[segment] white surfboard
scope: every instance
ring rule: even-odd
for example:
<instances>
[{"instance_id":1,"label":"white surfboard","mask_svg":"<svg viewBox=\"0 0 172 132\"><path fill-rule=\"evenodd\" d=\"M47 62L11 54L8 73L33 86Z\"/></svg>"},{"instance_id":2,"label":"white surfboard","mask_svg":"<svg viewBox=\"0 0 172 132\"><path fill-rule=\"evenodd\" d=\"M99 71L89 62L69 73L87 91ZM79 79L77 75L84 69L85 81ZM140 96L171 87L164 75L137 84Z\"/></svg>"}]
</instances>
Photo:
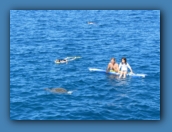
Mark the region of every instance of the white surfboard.
<instances>
[{"instance_id":1,"label":"white surfboard","mask_svg":"<svg viewBox=\"0 0 172 132\"><path fill-rule=\"evenodd\" d=\"M120 75L119 73L110 71L111 72L106 72L106 70L94 68L88 68L90 72L91 71L96 72L100 72L109 74ZM137 77L141 77L143 78L147 75L145 74L138 74L132 73L128 73L127 76Z\"/></svg>"}]
</instances>

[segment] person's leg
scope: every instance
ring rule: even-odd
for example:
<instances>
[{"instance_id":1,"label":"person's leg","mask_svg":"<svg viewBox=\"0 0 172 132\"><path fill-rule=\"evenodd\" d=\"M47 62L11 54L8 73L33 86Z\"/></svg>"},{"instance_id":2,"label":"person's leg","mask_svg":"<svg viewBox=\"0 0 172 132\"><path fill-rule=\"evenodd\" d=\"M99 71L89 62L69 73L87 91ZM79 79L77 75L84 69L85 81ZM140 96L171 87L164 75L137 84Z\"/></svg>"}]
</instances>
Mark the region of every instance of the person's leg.
<instances>
[{"instance_id":1,"label":"person's leg","mask_svg":"<svg viewBox=\"0 0 172 132\"><path fill-rule=\"evenodd\" d=\"M76 59L75 57L69 57L65 58L67 61L72 61Z\"/></svg>"},{"instance_id":2,"label":"person's leg","mask_svg":"<svg viewBox=\"0 0 172 132\"><path fill-rule=\"evenodd\" d=\"M120 79L122 77L123 73L123 71L121 71L119 77Z\"/></svg>"},{"instance_id":3,"label":"person's leg","mask_svg":"<svg viewBox=\"0 0 172 132\"><path fill-rule=\"evenodd\" d=\"M125 70L124 73L123 78L127 78L126 77L127 72Z\"/></svg>"}]
</instances>

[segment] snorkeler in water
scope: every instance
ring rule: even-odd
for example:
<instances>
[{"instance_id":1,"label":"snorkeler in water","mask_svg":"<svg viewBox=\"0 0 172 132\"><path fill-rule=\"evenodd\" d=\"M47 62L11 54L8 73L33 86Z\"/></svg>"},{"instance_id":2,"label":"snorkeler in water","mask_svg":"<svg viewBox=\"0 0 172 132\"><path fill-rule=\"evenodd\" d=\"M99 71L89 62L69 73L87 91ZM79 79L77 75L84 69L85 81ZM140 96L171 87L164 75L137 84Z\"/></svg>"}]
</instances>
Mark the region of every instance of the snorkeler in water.
<instances>
[{"instance_id":1,"label":"snorkeler in water","mask_svg":"<svg viewBox=\"0 0 172 132\"><path fill-rule=\"evenodd\" d=\"M82 58L80 57L67 57L63 59L59 59L55 60L55 63L66 63L70 61L74 60L78 58Z\"/></svg>"},{"instance_id":2,"label":"snorkeler in water","mask_svg":"<svg viewBox=\"0 0 172 132\"><path fill-rule=\"evenodd\" d=\"M55 60L55 63L67 63L67 60L65 59L59 59Z\"/></svg>"}]
</instances>

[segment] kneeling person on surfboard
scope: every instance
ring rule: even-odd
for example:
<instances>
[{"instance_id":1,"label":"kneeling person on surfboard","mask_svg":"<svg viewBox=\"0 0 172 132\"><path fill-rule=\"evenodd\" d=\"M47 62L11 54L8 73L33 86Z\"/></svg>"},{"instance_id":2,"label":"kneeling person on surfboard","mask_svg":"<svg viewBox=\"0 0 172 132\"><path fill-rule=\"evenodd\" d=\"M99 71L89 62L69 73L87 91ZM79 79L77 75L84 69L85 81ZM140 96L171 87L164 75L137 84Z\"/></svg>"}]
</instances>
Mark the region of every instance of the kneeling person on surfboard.
<instances>
[{"instance_id":1,"label":"kneeling person on surfboard","mask_svg":"<svg viewBox=\"0 0 172 132\"><path fill-rule=\"evenodd\" d=\"M118 72L119 71L118 64L116 62L115 58L111 58L111 60L109 64L108 65L106 72L109 72L111 70L114 72Z\"/></svg>"},{"instance_id":2,"label":"kneeling person on surfboard","mask_svg":"<svg viewBox=\"0 0 172 132\"><path fill-rule=\"evenodd\" d=\"M123 61L119 64L119 68L120 72L119 70L120 74L119 78L121 78L123 75L123 78L125 78L127 73L127 69L129 68L132 74L133 72L130 66L127 62L127 59L123 57L121 61ZM120 69L121 69L121 70L120 71Z\"/></svg>"}]
</instances>

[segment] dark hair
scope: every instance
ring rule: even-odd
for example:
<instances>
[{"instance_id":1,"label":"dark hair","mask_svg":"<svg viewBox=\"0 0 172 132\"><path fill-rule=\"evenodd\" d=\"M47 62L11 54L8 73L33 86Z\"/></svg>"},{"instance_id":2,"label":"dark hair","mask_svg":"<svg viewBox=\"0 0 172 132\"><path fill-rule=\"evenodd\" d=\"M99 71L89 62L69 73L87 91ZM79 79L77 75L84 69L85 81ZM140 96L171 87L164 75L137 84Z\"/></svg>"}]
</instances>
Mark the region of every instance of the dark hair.
<instances>
[{"instance_id":1,"label":"dark hair","mask_svg":"<svg viewBox=\"0 0 172 132\"><path fill-rule=\"evenodd\" d=\"M124 63L127 64L127 59L124 57L120 60L122 61L122 59L126 62Z\"/></svg>"},{"instance_id":2,"label":"dark hair","mask_svg":"<svg viewBox=\"0 0 172 132\"><path fill-rule=\"evenodd\" d=\"M111 61L113 59L115 61L117 60L114 58L111 58Z\"/></svg>"}]
</instances>

